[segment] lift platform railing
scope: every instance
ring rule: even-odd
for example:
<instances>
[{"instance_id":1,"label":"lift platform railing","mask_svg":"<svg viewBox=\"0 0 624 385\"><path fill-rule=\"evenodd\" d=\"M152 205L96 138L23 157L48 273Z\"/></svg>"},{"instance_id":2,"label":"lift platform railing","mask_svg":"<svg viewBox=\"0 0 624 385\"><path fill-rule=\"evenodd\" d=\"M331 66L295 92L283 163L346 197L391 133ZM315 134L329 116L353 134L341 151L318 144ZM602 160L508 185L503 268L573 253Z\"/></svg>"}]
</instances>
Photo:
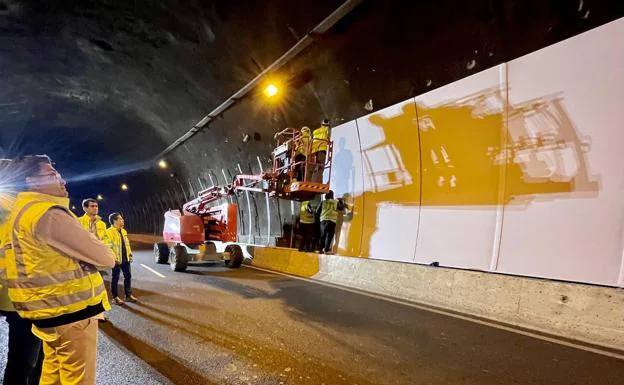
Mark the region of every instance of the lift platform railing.
<instances>
[{"instance_id":1,"label":"lift platform railing","mask_svg":"<svg viewBox=\"0 0 624 385\"><path fill-rule=\"evenodd\" d=\"M275 176L288 175L293 182L299 173L302 180L297 179L298 182L307 182L329 184L329 178L327 182L323 182L322 175L327 171L331 177L332 160L333 154L333 142L328 139L315 138L311 136L304 136L299 130L292 128L287 128L274 135L278 145L273 152L273 172ZM312 150L317 147L320 148L326 147L326 158L322 161L317 161ZM309 180L315 170L321 175L321 179L317 181ZM298 155L303 153L304 159L298 160Z\"/></svg>"}]
</instances>

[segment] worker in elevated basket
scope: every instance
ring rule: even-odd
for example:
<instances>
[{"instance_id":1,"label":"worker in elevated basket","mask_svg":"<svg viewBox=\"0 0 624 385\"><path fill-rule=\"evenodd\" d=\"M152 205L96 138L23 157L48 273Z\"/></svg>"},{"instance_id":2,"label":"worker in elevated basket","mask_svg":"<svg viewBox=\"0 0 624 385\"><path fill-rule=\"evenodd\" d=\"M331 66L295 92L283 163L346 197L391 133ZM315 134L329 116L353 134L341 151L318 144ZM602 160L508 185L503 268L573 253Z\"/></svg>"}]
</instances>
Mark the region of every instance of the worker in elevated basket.
<instances>
[{"instance_id":1,"label":"worker in elevated basket","mask_svg":"<svg viewBox=\"0 0 624 385\"><path fill-rule=\"evenodd\" d=\"M306 161L308 154L310 150L310 137L311 135L309 127L305 126L301 128L301 139L296 145L295 152L296 150L295 161L297 164L295 169L297 181L304 181L304 174L306 166ZM311 173L311 170L308 170L308 173ZM306 180L310 178L305 178Z\"/></svg>"},{"instance_id":2,"label":"worker in elevated basket","mask_svg":"<svg viewBox=\"0 0 624 385\"><path fill-rule=\"evenodd\" d=\"M325 119L321 122L321 126L313 131L312 138L312 148L311 150L314 161L314 171L312 177L312 182L321 183L325 166L328 147L328 143L330 136L330 124L329 119Z\"/></svg>"}]
</instances>

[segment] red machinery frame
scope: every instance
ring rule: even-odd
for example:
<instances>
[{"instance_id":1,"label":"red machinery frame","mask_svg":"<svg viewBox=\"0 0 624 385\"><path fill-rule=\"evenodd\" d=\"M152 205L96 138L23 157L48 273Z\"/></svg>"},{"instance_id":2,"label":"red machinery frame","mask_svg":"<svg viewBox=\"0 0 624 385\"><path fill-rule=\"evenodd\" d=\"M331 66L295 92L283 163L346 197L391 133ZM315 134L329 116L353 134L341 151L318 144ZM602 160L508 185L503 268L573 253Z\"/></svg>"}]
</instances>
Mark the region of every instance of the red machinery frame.
<instances>
[{"instance_id":1,"label":"red machinery frame","mask_svg":"<svg viewBox=\"0 0 624 385\"><path fill-rule=\"evenodd\" d=\"M237 206L233 204L226 204L219 206L211 206L213 202L242 191L265 193L281 199L300 201L313 199L317 194L326 194L329 190L333 153L333 144L331 140L308 137L304 137L299 130L292 128L287 128L274 135L277 143L272 155L272 171L255 175L241 174L235 176L230 184L212 187L199 192L198 197L183 206L183 216L195 215L201 217L204 225L203 229L195 229L198 223L194 223L192 232L201 231L205 233L205 240L216 240L226 242L234 242L236 238L236 216ZM323 142L322 146L326 147L325 161L318 161L312 152L313 144ZM298 150L304 146L305 159L296 161L296 157ZM184 229L184 222L180 222L180 233L186 233L190 229ZM320 182L310 180L313 175L320 176ZM303 175L303 180L297 180L297 174ZM199 238L186 235L190 239L195 239L194 244ZM323 175L327 175L327 182L323 183Z\"/></svg>"}]
</instances>

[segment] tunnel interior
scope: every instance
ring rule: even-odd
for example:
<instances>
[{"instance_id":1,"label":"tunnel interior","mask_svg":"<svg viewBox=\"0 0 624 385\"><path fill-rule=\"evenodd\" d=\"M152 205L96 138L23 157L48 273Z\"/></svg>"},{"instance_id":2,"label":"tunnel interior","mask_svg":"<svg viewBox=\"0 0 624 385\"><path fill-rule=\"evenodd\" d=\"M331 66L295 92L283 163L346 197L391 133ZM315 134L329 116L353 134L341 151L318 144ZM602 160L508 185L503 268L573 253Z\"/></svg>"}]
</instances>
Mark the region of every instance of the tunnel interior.
<instances>
[{"instance_id":1,"label":"tunnel interior","mask_svg":"<svg viewBox=\"0 0 624 385\"><path fill-rule=\"evenodd\" d=\"M167 157L167 170L159 169L153 157L187 131L207 113L259 74L343 2L330 0L301 4L287 0L221 1L76 1L0 0L0 157L14 157L31 153L48 153L69 183L70 199L79 215L81 199L101 195L102 214L121 210L134 233L160 233L163 211L179 207L209 185L225 183L237 173L256 173L269 168L274 133L286 127L317 126L324 117L337 125L555 43L623 16L622 6L616 2L588 1L583 2L490 0L421 2L390 5L381 2L363 1L322 36L316 36L314 44L285 65L278 74L284 82L285 95L278 103L269 103L257 92L253 92ZM248 212L244 195L231 198L240 205L239 235L253 243L273 243L294 220L291 202L271 200L252 194ZM123 182L130 186L127 192L119 188Z\"/></svg>"}]
</instances>

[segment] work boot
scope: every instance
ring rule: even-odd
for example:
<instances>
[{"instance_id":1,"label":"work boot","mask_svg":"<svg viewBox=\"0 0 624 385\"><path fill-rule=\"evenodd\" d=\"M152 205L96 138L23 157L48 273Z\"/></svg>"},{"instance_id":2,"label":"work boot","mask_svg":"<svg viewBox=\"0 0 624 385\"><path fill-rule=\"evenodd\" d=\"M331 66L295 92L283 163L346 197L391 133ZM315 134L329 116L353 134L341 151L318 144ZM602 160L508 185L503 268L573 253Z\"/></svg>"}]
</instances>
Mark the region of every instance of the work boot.
<instances>
[{"instance_id":1,"label":"work boot","mask_svg":"<svg viewBox=\"0 0 624 385\"><path fill-rule=\"evenodd\" d=\"M121 298L117 297L116 297L114 298L113 299L114 303L118 305L123 305L124 303L124 302Z\"/></svg>"},{"instance_id":2,"label":"work boot","mask_svg":"<svg viewBox=\"0 0 624 385\"><path fill-rule=\"evenodd\" d=\"M134 303L138 301L138 299L131 294L125 297L125 301L128 302Z\"/></svg>"}]
</instances>

